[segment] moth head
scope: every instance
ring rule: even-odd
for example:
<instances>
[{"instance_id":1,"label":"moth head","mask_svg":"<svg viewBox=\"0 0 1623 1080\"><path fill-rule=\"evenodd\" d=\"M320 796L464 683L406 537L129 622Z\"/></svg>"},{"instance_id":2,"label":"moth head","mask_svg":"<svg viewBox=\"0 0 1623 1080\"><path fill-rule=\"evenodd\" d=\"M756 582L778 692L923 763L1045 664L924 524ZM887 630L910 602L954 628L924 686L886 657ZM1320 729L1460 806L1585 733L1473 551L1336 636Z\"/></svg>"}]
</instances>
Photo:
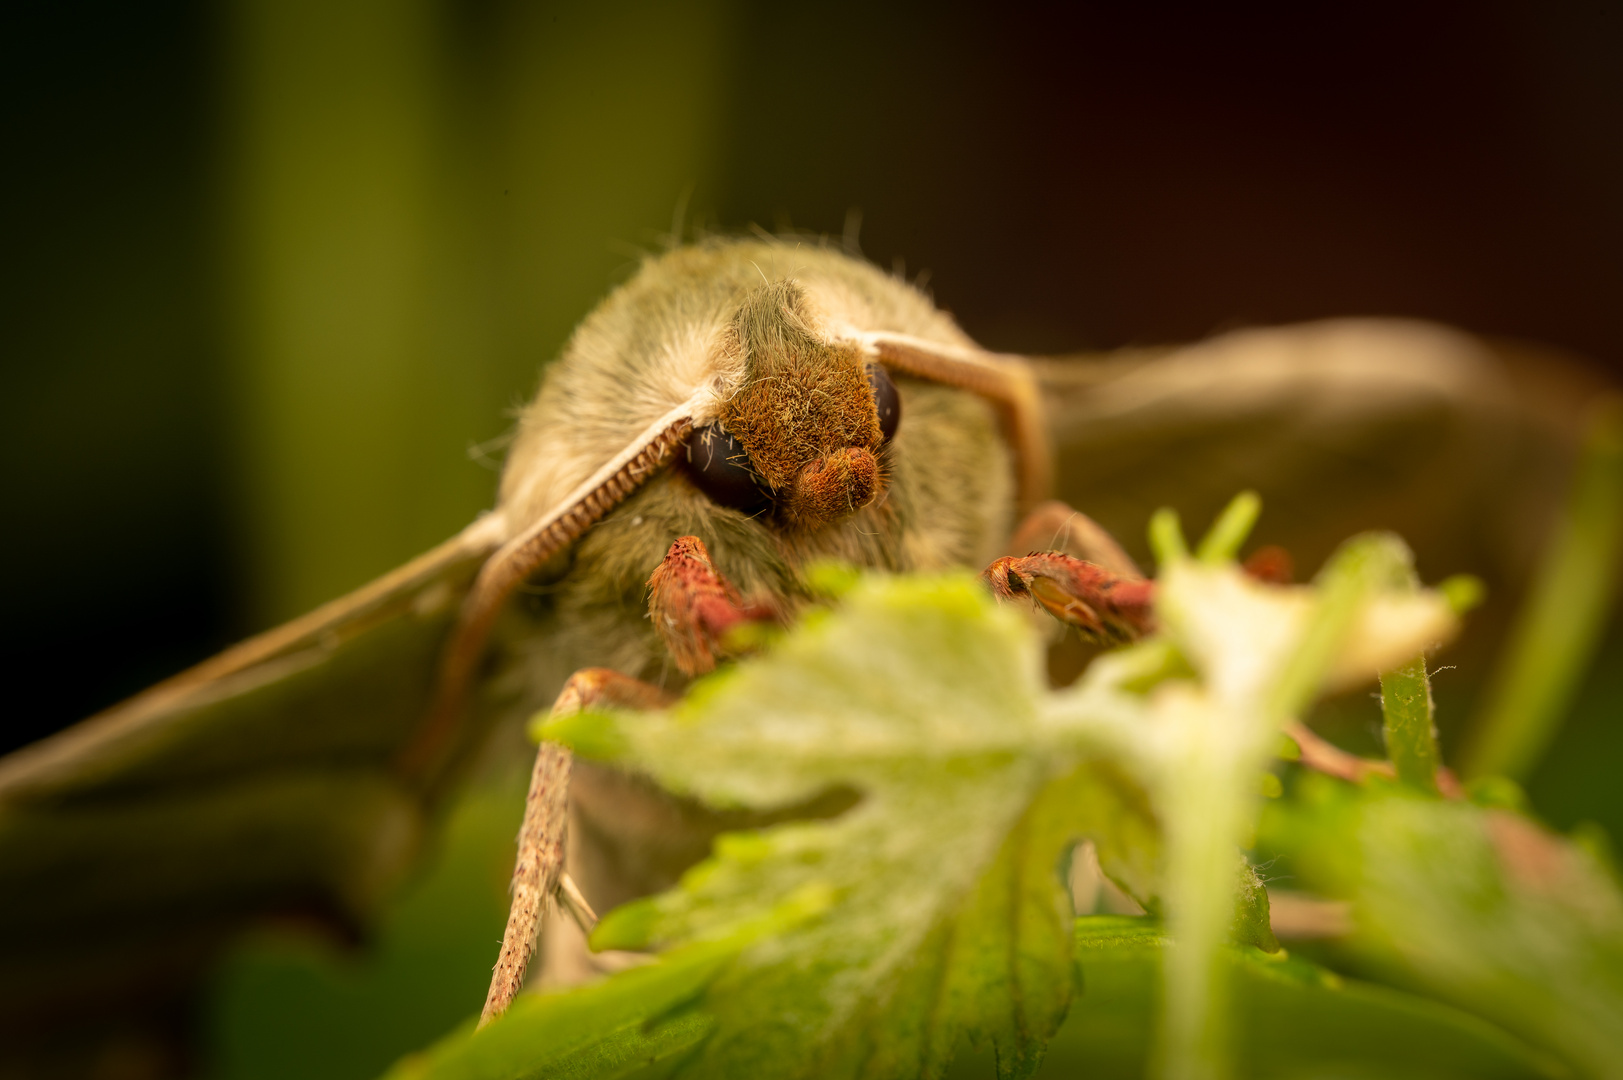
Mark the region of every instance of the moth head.
<instances>
[{"instance_id":1,"label":"moth head","mask_svg":"<svg viewBox=\"0 0 1623 1080\"><path fill-rule=\"evenodd\" d=\"M695 336L685 307L668 302L676 282L704 298L706 281L724 288L732 277L707 264L723 249L691 249L668 259L699 259L699 272L645 275L606 303L577 330L576 340L529 412L503 482L502 515L492 518L507 537L480 567L444 653L433 707L415 757L430 762L455 719L479 666L483 646L508 597L527 579L673 463L716 503L750 512L770 510L779 526L808 533L848 517L875 500L887 486L884 445L897 430L901 402L885 369L976 394L996 410L1015 454L1022 503L1033 506L1046 492L1048 453L1034 378L1025 362L980 351L939 319L900 320L926 336L841 322L833 333L821 324L801 286L790 279L756 286L741 294L718 339L710 322ZM640 395L632 415L645 426L626 435L618 426L626 416L615 394L624 389ZM644 343L623 365L603 362L629 341ZM735 270L756 266L740 249L729 257ZM587 456L574 445L578 435L596 448ZM837 283L857 272L849 268L826 275ZM676 347L650 356L650 341ZM952 468L951 454L936 462Z\"/></svg>"},{"instance_id":2,"label":"moth head","mask_svg":"<svg viewBox=\"0 0 1623 1080\"><path fill-rule=\"evenodd\" d=\"M687 460L698 485L717 501L747 511L772 507L787 526L807 531L841 520L874 501L886 484L881 451L899 421L899 397L884 370L868 360L854 344L833 340L820 333L802 288L791 279L757 286L745 296L724 337L723 348L736 351L744 374L737 388L720 405L714 423L698 429L690 439Z\"/></svg>"}]
</instances>

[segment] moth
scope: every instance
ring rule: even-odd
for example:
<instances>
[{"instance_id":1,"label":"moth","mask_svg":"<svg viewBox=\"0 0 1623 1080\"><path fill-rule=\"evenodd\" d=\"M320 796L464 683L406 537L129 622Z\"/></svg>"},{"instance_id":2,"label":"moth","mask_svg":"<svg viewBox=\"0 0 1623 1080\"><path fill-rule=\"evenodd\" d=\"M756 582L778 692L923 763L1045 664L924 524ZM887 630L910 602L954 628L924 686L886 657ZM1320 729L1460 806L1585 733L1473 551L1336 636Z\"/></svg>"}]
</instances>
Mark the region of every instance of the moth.
<instances>
[{"instance_id":1,"label":"moth","mask_svg":"<svg viewBox=\"0 0 1623 1080\"><path fill-rule=\"evenodd\" d=\"M443 801L497 758L527 753L520 722L553 703L573 673L597 668L650 696L673 693L725 648L728 619L788 617L809 599L803 569L824 558L892 571L987 566L1001 556L1069 546L1130 580L1143 522L1162 504L1199 521L1244 487L1260 490L1269 508L1263 533L1309 567L1356 530L1391 527L1411 540L1425 574L1468 570L1486 578L1494 600L1461 646L1466 657L1491 651L1525 583L1575 458L1580 412L1605 381L1573 360L1412 321L1350 320L1232 332L1199 344L1057 358L1001 356L981 348L920 290L836 248L796 241L714 239L651 258L582 323L521 419L494 509L437 548L349 595L235 647L75 727L0 760L0 1012L25 1019L123 1005L182 990L218 946L252 917L291 912L360 928L411 866ZM572 785L571 878L599 909L665 885L734 819L659 799L628 777L577 768ZM1050 669L1062 681L1086 658L1073 636L1056 644ZM668 588L648 619L649 582L660 570Z\"/></svg>"}]
</instances>

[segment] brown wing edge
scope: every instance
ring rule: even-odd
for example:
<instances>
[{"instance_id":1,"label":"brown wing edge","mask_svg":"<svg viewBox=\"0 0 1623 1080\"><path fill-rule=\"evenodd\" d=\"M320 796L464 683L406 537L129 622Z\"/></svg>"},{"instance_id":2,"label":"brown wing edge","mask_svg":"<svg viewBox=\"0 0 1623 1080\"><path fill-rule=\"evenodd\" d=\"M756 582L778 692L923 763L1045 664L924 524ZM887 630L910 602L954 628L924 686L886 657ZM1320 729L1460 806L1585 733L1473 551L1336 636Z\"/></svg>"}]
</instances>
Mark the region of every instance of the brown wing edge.
<instances>
[{"instance_id":1,"label":"brown wing edge","mask_svg":"<svg viewBox=\"0 0 1623 1080\"><path fill-rule=\"evenodd\" d=\"M233 684L257 685L254 672L273 673L276 665L296 662L295 656L315 648L331 649L414 607L440 604L455 598L451 591L496 549L502 536L502 522L494 515L485 515L446 542L360 588L287 623L261 633L155 685L125 701L45 739L0 758L0 805L44 796L102 754L137 738L177 713L213 696L232 693Z\"/></svg>"}]
</instances>

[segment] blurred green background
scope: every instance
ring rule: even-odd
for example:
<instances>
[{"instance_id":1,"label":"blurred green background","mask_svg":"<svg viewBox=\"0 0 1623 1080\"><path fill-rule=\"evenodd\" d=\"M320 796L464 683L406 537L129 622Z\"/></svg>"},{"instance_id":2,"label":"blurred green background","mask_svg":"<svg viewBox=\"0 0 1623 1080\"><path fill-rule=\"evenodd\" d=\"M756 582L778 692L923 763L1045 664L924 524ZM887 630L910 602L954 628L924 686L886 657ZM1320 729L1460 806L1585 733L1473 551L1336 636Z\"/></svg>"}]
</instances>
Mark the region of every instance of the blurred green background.
<instances>
[{"instance_id":1,"label":"blurred green background","mask_svg":"<svg viewBox=\"0 0 1623 1080\"><path fill-rule=\"evenodd\" d=\"M581 314L676 226L856 229L868 257L918 276L981 342L1000 349L1050 351L1193 339L1230 326L1350 314L1414 315L1566 347L1623 371L1623 10L1554 5L1374 3L1332 12L1278 6L643 3L521 3L516 0L155 0L137 4L68 0L10 4L0 45L5 147L0 313L0 550L10 571L0 628L10 702L0 718L0 750L28 743L250 633L332 597L444 538L490 504L508 420ZM265 942L226 966L215 999L173 1022L211 1016L207 1068L233 1075L313 1075L306 1047L332 1033L331 1076L364 1076L468 1014L499 932L515 791L458 810L447 855L382 931L376 955L335 969L321 950ZM1535 803L1561 825L1589 818L1623 830L1617 629L1576 713L1532 784Z\"/></svg>"}]
</instances>

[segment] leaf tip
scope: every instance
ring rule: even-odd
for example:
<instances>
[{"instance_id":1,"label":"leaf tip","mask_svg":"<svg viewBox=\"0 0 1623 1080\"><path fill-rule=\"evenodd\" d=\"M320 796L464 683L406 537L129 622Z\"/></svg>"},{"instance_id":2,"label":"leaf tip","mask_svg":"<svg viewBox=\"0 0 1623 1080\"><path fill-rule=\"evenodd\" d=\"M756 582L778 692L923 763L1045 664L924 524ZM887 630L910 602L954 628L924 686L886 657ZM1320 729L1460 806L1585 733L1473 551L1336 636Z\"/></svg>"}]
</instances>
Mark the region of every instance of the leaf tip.
<instances>
[{"instance_id":1,"label":"leaf tip","mask_svg":"<svg viewBox=\"0 0 1623 1080\"><path fill-rule=\"evenodd\" d=\"M1162 507L1155 511L1149 522L1148 539L1158 566L1164 568L1169 565L1187 559L1189 552L1177 511L1169 507Z\"/></svg>"},{"instance_id":2,"label":"leaf tip","mask_svg":"<svg viewBox=\"0 0 1623 1080\"><path fill-rule=\"evenodd\" d=\"M1461 616L1481 605L1486 597L1486 587L1480 578L1467 574L1462 574L1449 577L1438 584L1436 588L1456 616Z\"/></svg>"},{"instance_id":3,"label":"leaf tip","mask_svg":"<svg viewBox=\"0 0 1623 1080\"><path fill-rule=\"evenodd\" d=\"M1196 557L1201 562L1212 565L1230 561L1236 558L1240 548L1250 534L1260 513L1262 504L1260 496L1253 490L1246 490L1235 496L1220 514L1198 546Z\"/></svg>"}]
</instances>

